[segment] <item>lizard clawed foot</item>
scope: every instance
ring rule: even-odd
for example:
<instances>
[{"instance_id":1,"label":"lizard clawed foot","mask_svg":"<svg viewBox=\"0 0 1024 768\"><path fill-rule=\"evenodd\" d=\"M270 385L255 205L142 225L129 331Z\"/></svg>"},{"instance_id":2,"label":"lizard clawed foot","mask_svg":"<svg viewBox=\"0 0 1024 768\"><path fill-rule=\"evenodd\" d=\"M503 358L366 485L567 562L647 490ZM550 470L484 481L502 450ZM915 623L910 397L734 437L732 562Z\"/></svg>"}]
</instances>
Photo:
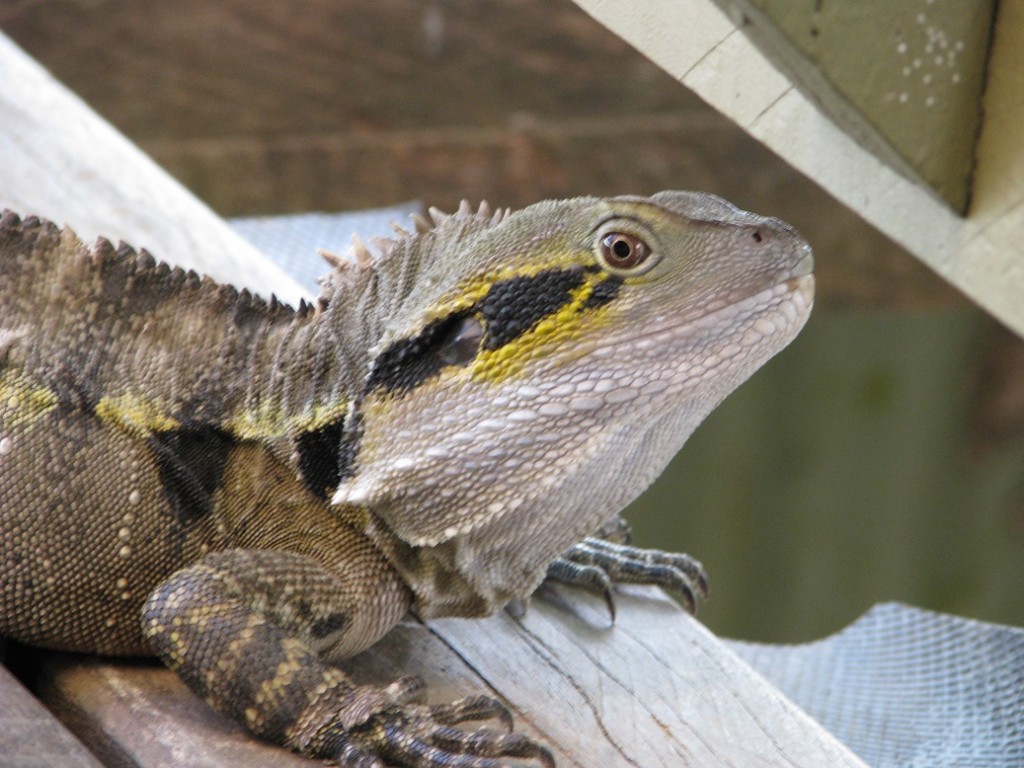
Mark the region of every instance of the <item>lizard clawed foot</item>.
<instances>
[{"instance_id":1,"label":"lizard clawed foot","mask_svg":"<svg viewBox=\"0 0 1024 768\"><path fill-rule=\"evenodd\" d=\"M320 754L332 753L342 768L381 768L393 764L411 768L506 768L510 758L516 761L530 761L545 768L555 768L554 758L546 747L521 733L512 732L512 715L504 704L493 698L481 695L468 697L451 703L430 706L397 702L396 698L408 700L405 692L414 690L413 678L404 678L383 691L393 703L370 714L361 713L359 723L345 725L352 713L343 713L340 720L325 727L318 736ZM505 728L504 732L487 729L464 731L452 726L465 722L497 718ZM381 701L380 689L360 688L352 692L357 696ZM403 691L398 697L393 697L391 691Z\"/></svg>"},{"instance_id":2,"label":"lizard clawed foot","mask_svg":"<svg viewBox=\"0 0 1024 768\"><path fill-rule=\"evenodd\" d=\"M506 706L496 699L482 695L477 695L464 698L452 703L436 705L430 707L432 717L439 723L446 725L453 725L468 721L495 719L499 720L507 732L511 732L513 727L513 716Z\"/></svg>"},{"instance_id":3,"label":"lizard clawed foot","mask_svg":"<svg viewBox=\"0 0 1024 768\"><path fill-rule=\"evenodd\" d=\"M547 576L552 581L586 588L603 595L614 622L615 610L611 587L613 583L655 585L679 596L690 613L695 614L700 601L706 599L709 590L706 574L700 562L686 554L650 550L611 542L602 538L590 537L573 546L549 565Z\"/></svg>"}]
</instances>

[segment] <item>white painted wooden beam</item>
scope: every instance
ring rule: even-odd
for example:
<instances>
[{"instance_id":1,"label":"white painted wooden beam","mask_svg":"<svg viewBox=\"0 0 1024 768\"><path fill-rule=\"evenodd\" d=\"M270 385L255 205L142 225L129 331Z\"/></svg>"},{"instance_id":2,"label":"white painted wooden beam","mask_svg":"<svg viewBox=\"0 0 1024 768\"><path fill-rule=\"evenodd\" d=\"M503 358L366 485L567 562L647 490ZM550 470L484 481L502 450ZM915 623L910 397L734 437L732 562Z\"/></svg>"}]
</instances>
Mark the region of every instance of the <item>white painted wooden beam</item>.
<instances>
[{"instance_id":1,"label":"white painted wooden beam","mask_svg":"<svg viewBox=\"0 0 1024 768\"><path fill-rule=\"evenodd\" d=\"M86 243L100 236L150 250L157 258L208 273L221 282L231 282L292 303L307 295L295 281L225 225L214 213L7 38L0 33L0 208L8 207L22 215L35 214L72 227ZM217 260L201 260L201 254L218 254Z\"/></svg>"},{"instance_id":2,"label":"white painted wooden beam","mask_svg":"<svg viewBox=\"0 0 1024 768\"><path fill-rule=\"evenodd\" d=\"M642 5L628 0L576 0L577 4L846 205L910 251L1017 333L1024 335L1024 105L1024 0L1001 0L989 67L971 208L966 218L957 215L927 190L886 165L838 127L749 41L735 20L710 0L649 0Z\"/></svg>"}]
</instances>

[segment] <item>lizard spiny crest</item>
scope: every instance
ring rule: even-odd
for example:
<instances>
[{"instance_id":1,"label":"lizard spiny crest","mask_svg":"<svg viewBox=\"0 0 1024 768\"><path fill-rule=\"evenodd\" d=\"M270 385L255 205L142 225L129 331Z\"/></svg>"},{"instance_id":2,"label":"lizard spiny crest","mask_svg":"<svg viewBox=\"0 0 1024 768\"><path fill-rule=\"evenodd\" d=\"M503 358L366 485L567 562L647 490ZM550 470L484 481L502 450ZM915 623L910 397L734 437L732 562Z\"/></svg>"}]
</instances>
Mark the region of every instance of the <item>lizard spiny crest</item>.
<instances>
[{"instance_id":1,"label":"lizard spiny crest","mask_svg":"<svg viewBox=\"0 0 1024 768\"><path fill-rule=\"evenodd\" d=\"M333 269L318 280L321 291L317 302L324 307L335 297L347 290L357 290L361 280L368 280L368 274L360 278L360 273L377 268L394 258L403 258L406 252L420 248L429 249L429 240L456 240L468 232L495 226L511 214L511 209L493 209L485 200L476 209L464 198L455 213L447 214L435 207L428 208L429 221L419 213L410 214L414 229L408 230L396 222L391 223L396 237L372 237L369 242L377 252L371 250L358 234L354 235L349 257L340 256L323 250L318 252Z\"/></svg>"}]
</instances>

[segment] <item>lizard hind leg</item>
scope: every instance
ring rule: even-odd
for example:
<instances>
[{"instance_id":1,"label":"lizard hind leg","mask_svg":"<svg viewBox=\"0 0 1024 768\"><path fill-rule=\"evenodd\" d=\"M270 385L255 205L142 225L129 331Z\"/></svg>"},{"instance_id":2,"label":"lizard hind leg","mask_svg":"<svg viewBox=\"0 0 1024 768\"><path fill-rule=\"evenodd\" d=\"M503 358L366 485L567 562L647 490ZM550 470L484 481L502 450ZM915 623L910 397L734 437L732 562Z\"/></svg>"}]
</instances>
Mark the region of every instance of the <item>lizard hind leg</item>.
<instances>
[{"instance_id":1,"label":"lizard hind leg","mask_svg":"<svg viewBox=\"0 0 1024 768\"><path fill-rule=\"evenodd\" d=\"M247 727L252 733L310 757L335 759L348 768L383 768L385 759L410 768L487 768L500 765L502 757L522 757L553 766L548 750L519 734L484 731L464 732L450 726L464 721L496 717L511 722L503 705L487 697L472 697L451 704L430 706L414 703L423 693L418 678L404 677L385 687L357 686L342 671L324 660L324 656L352 655L375 642L403 616L411 602L407 591L395 575L390 582L369 578L370 571L352 571L350 560L346 579L332 572L312 558L280 550L235 550L212 554L172 575L152 593L143 609L142 628L155 653L212 707Z\"/></svg>"}]
</instances>

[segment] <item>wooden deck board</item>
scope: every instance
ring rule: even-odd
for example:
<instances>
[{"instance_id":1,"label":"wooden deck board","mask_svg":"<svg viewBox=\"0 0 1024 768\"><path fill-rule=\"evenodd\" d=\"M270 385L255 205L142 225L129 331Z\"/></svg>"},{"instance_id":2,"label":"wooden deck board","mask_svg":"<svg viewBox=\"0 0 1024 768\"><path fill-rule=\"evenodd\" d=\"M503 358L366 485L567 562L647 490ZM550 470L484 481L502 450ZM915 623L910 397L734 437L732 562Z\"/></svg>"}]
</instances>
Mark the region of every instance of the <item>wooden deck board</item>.
<instances>
[{"instance_id":1,"label":"wooden deck board","mask_svg":"<svg viewBox=\"0 0 1024 768\"><path fill-rule=\"evenodd\" d=\"M863 767L860 761L748 667L708 631L655 589L632 589L618 598L618 621L612 626L602 601L574 590L551 591L555 599L537 599L521 620L503 614L486 620L406 621L373 649L342 664L361 683L387 683L398 675L414 673L426 678L433 703L483 691L503 698L516 713L516 729L549 743L561 768L629 768L633 767L770 768L777 766ZM315 765L248 736L241 728L208 709L169 671L149 662L123 662L58 655L47 665L40 694L46 704L111 767L177 765L217 768L243 763L252 768Z\"/></svg>"},{"instance_id":2,"label":"wooden deck board","mask_svg":"<svg viewBox=\"0 0 1024 768\"><path fill-rule=\"evenodd\" d=\"M15 679L7 669L0 665L0 766L17 766L21 768L100 768L100 763L82 744Z\"/></svg>"}]
</instances>

